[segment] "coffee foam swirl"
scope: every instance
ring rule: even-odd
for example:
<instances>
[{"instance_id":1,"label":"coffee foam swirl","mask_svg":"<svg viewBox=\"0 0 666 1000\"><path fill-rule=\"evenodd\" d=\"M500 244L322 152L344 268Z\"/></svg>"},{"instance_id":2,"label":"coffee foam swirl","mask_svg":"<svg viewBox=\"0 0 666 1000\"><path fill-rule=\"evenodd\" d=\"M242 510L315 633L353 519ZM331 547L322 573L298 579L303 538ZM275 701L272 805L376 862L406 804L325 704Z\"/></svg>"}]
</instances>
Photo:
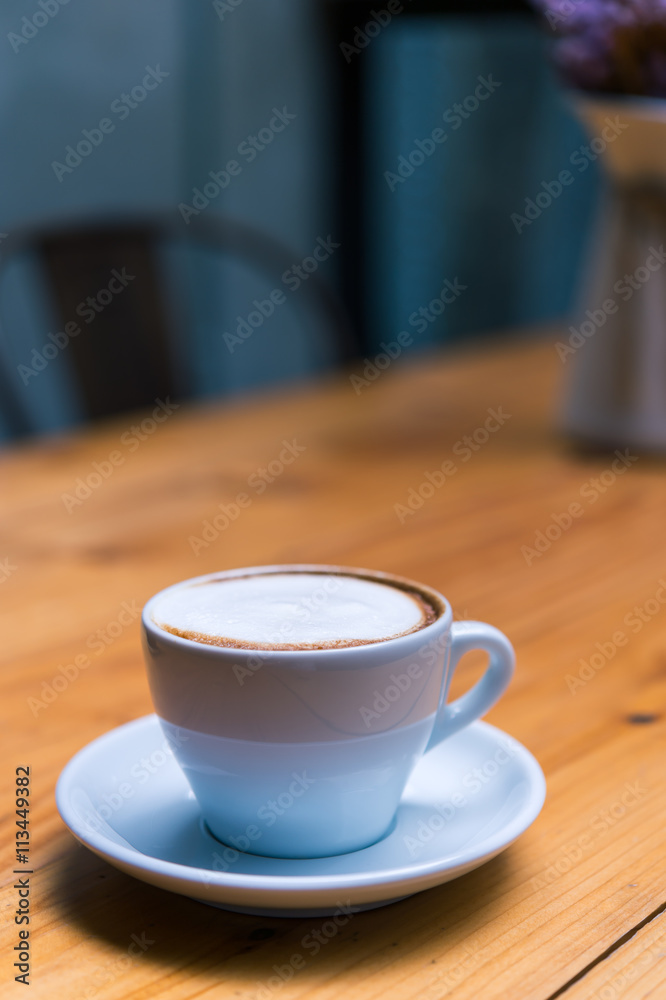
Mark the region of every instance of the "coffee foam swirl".
<instances>
[{"instance_id":1,"label":"coffee foam swirl","mask_svg":"<svg viewBox=\"0 0 666 1000\"><path fill-rule=\"evenodd\" d=\"M419 591L353 574L291 571L214 579L167 591L153 608L152 619L164 630L186 639L218 646L252 649L321 649L346 647L387 640L416 631L435 620L437 612Z\"/></svg>"}]
</instances>

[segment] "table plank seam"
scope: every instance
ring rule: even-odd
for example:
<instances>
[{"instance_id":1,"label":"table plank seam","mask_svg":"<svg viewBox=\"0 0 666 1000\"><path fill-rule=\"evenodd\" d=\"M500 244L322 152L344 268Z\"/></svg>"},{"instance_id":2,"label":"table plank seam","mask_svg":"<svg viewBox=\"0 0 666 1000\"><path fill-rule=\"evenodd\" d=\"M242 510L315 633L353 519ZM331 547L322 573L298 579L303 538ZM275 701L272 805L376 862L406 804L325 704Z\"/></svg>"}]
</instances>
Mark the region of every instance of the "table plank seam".
<instances>
[{"instance_id":1,"label":"table plank seam","mask_svg":"<svg viewBox=\"0 0 666 1000\"><path fill-rule=\"evenodd\" d=\"M544 1000L556 1000L566 992L569 988L582 979L594 968L624 945L642 929L662 913L666 911L666 902L664 902L606 949L579 972Z\"/></svg>"}]
</instances>

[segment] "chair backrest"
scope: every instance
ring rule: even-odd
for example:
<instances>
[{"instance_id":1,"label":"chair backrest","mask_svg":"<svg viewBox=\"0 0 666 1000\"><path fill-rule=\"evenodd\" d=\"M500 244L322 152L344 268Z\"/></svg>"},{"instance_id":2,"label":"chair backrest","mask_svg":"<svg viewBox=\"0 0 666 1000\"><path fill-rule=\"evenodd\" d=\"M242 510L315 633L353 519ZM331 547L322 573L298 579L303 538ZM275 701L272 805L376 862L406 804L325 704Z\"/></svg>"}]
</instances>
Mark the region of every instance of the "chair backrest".
<instances>
[{"instance_id":1,"label":"chair backrest","mask_svg":"<svg viewBox=\"0 0 666 1000\"><path fill-rule=\"evenodd\" d=\"M154 259L154 234L149 228L98 229L50 234L41 239L37 247L61 324L75 322L85 329L85 322L94 322L94 336L74 336L68 349L86 414L92 419L127 410L137 409L162 393L173 395L177 391L169 355L165 311Z\"/></svg>"},{"instance_id":2,"label":"chair backrest","mask_svg":"<svg viewBox=\"0 0 666 1000\"><path fill-rule=\"evenodd\" d=\"M94 320L94 336L73 336L68 344L68 359L76 380L86 417L94 419L144 407L160 396L182 399L193 395L193 387L186 384L172 346L177 336L162 286L158 256L160 243L202 247L236 257L279 284L281 276L300 256L271 237L243 223L213 215L193 217L186 228L179 214L156 213L142 216L103 218L16 230L0 246L0 283L8 262L29 251L41 264L56 313L57 329L66 331L68 322L83 327ZM355 356L358 351L341 302L317 273L311 275L297 298L299 307L312 309L340 364ZM35 430L18 381L0 361L0 406L12 433L18 436Z\"/></svg>"}]
</instances>

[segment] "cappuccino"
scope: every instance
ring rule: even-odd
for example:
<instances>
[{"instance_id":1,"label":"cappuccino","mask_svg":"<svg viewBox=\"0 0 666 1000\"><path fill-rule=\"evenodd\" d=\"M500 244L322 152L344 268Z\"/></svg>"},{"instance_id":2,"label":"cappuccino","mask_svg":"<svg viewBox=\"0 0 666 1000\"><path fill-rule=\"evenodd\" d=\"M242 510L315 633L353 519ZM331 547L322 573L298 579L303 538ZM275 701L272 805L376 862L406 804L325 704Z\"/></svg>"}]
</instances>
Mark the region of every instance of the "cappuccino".
<instances>
[{"instance_id":1,"label":"cappuccino","mask_svg":"<svg viewBox=\"0 0 666 1000\"><path fill-rule=\"evenodd\" d=\"M293 571L279 571L213 579L167 590L152 610L153 622L166 631L196 642L224 647L273 650L310 650L349 647L385 641L417 631L434 622L442 612L424 594L408 585L354 573Z\"/></svg>"}]
</instances>

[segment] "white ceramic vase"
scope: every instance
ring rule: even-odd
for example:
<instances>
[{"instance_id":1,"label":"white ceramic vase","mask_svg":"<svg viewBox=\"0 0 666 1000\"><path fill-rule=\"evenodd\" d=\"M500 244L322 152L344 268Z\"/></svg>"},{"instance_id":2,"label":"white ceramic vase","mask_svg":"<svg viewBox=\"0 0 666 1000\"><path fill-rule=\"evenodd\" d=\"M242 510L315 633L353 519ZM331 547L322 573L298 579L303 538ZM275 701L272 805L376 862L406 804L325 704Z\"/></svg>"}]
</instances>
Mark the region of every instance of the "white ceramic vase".
<instances>
[{"instance_id":1,"label":"white ceramic vase","mask_svg":"<svg viewBox=\"0 0 666 1000\"><path fill-rule=\"evenodd\" d=\"M575 110L599 149L609 119L628 125L598 156L609 182L594 237L577 316L565 342L575 350L559 349L568 371L562 416L563 430L579 440L604 447L630 447L645 451L666 452L666 100L626 97L599 98L578 94L573 98Z\"/></svg>"}]
</instances>

